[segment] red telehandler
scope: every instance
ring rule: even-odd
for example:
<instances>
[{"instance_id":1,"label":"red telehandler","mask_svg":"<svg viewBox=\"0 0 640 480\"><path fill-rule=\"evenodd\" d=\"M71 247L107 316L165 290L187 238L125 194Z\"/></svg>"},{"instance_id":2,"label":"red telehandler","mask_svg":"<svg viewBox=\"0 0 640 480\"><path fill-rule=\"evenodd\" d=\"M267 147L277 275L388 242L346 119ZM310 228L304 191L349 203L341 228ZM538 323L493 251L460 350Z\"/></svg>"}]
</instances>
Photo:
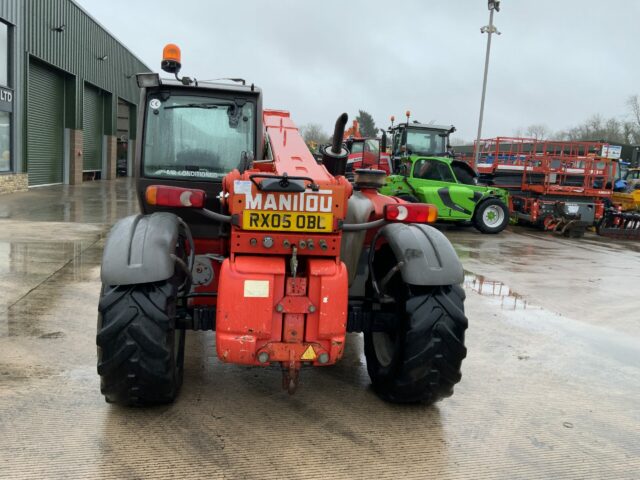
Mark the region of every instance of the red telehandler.
<instances>
[{"instance_id":1,"label":"red telehandler","mask_svg":"<svg viewBox=\"0 0 640 480\"><path fill-rule=\"evenodd\" d=\"M411 204L376 193L386 174L375 170L357 171L353 185L344 178L348 153L341 145L347 117L344 113L337 121L332 145L323 149L321 163L313 158L287 112L262 109L262 92L253 85L206 83L180 76L180 53L175 45L166 46L161 67L177 79L162 81L156 73L138 74L141 91L136 158L137 187L141 213L117 221L106 240L102 265L97 340L101 390L107 401L129 406L173 402L182 383L186 330L215 330L217 357L224 362L256 366L281 365L284 387L293 394L302 365L330 366L343 356L347 332L363 332L368 371L375 391L386 401L430 403L452 394L466 350L463 340L468 323L464 313L463 269L449 240L428 224L436 220L436 208L425 204Z\"/></svg>"}]
</instances>

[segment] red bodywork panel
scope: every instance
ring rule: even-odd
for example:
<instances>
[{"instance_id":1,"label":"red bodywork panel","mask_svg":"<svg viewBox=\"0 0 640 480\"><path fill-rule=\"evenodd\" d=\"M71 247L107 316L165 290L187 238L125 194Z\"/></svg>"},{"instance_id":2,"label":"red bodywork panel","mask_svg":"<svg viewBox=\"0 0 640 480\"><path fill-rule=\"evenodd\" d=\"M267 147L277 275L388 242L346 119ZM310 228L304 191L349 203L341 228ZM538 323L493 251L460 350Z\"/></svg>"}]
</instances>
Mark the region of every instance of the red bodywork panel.
<instances>
[{"instance_id":1,"label":"red bodywork panel","mask_svg":"<svg viewBox=\"0 0 640 480\"><path fill-rule=\"evenodd\" d=\"M346 330L348 276L345 265L334 260L320 259L309 259L306 276L294 278L286 275L285 259L280 257L237 256L233 262L229 259L224 261L221 272L217 312L216 345L219 358L223 361L248 365L260 364L257 359L259 352L268 352L269 361L289 362L293 353L296 362L308 361L318 364L317 358L323 353L329 353L329 364L334 363L342 356ZM303 359L303 355L310 345L313 349L313 358Z\"/></svg>"},{"instance_id":2,"label":"red bodywork panel","mask_svg":"<svg viewBox=\"0 0 640 480\"><path fill-rule=\"evenodd\" d=\"M385 153L381 153L379 156L371 152L360 152L349 154L348 161L353 171L364 168L384 170L389 175L391 171L390 160L390 156Z\"/></svg>"}]
</instances>

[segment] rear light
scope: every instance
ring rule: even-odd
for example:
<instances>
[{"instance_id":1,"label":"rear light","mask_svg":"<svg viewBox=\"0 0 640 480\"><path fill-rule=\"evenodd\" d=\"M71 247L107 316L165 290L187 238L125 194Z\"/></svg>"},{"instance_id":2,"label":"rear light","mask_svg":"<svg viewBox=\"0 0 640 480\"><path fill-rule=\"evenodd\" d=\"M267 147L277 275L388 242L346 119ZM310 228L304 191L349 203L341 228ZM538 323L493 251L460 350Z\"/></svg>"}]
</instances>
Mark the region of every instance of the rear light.
<instances>
[{"instance_id":1,"label":"rear light","mask_svg":"<svg viewBox=\"0 0 640 480\"><path fill-rule=\"evenodd\" d=\"M436 221L437 217L437 209L436 205L416 203L405 203L401 204L387 204L384 208L384 217L386 221L404 223L432 223Z\"/></svg>"},{"instance_id":2,"label":"rear light","mask_svg":"<svg viewBox=\"0 0 640 480\"><path fill-rule=\"evenodd\" d=\"M177 187L157 185L148 186L145 193L146 202L150 205L172 207L180 207L203 208L205 200L205 191L197 189L188 189Z\"/></svg>"}]
</instances>

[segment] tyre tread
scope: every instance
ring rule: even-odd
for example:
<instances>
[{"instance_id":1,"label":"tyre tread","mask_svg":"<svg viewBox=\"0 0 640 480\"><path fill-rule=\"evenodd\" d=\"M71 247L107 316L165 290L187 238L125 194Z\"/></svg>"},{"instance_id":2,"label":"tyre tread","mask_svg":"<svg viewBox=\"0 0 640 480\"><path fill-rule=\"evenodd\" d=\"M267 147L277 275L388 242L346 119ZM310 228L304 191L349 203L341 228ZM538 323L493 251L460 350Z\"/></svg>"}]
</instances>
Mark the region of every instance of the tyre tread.
<instances>
[{"instance_id":1,"label":"tyre tread","mask_svg":"<svg viewBox=\"0 0 640 480\"><path fill-rule=\"evenodd\" d=\"M171 334L175 327L175 321L173 317L175 296L177 292L176 282L171 279L166 281L132 286L105 287L99 305L98 331L96 337L98 347L98 372L101 377L101 390L108 403L138 406L170 402L175 398L181 383L181 368L176 367L173 352L173 338ZM182 334L176 329L174 335Z\"/></svg>"},{"instance_id":2,"label":"tyre tread","mask_svg":"<svg viewBox=\"0 0 640 480\"><path fill-rule=\"evenodd\" d=\"M400 348L400 353L393 368L383 369L377 362L371 339L365 335L365 352L367 356L367 365L374 389L381 398L394 403L433 403L452 394L454 385L461 380L461 364L467 353L464 343L464 333L468 326L468 322L464 312L465 293L460 285L436 287L426 292L420 292L406 301L407 327Z\"/></svg>"}]
</instances>

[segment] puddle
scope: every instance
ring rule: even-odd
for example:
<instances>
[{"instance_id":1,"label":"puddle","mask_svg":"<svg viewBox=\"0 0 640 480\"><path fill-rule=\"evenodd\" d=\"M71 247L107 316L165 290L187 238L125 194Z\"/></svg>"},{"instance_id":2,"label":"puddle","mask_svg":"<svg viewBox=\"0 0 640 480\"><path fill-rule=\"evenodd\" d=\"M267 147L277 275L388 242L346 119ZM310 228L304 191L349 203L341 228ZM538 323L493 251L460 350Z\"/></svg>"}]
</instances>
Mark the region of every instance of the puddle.
<instances>
[{"instance_id":1,"label":"puddle","mask_svg":"<svg viewBox=\"0 0 640 480\"><path fill-rule=\"evenodd\" d=\"M83 306L87 292L93 293L93 285L99 277L100 264L102 252L97 240L72 242L28 243L15 242L7 243L0 241L0 290L4 293L0 298L0 338L21 336L34 337L47 341L61 339L66 336L61 326L65 324L64 319L70 309L76 310Z\"/></svg>"},{"instance_id":2,"label":"puddle","mask_svg":"<svg viewBox=\"0 0 640 480\"><path fill-rule=\"evenodd\" d=\"M591 350L593 354L600 355L605 358L611 359L628 366L637 367L640 363L640 338L628 335L607 327L595 326L548 310L538 305L533 304L503 282L488 279L481 275L466 271L464 283L465 289L487 298L495 307L509 312L506 316L508 321L514 324L551 337L560 345L577 346ZM568 303L573 300L568 298Z\"/></svg>"},{"instance_id":3,"label":"puddle","mask_svg":"<svg viewBox=\"0 0 640 480\"><path fill-rule=\"evenodd\" d=\"M535 309L539 310L542 308L532 305L520 295L512 290L511 288L502 282L490 280L481 275L476 275L469 272L465 272L464 286L468 290L470 290L480 295L494 297L500 301L500 308L503 310L518 310Z\"/></svg>"}]
</instances>

